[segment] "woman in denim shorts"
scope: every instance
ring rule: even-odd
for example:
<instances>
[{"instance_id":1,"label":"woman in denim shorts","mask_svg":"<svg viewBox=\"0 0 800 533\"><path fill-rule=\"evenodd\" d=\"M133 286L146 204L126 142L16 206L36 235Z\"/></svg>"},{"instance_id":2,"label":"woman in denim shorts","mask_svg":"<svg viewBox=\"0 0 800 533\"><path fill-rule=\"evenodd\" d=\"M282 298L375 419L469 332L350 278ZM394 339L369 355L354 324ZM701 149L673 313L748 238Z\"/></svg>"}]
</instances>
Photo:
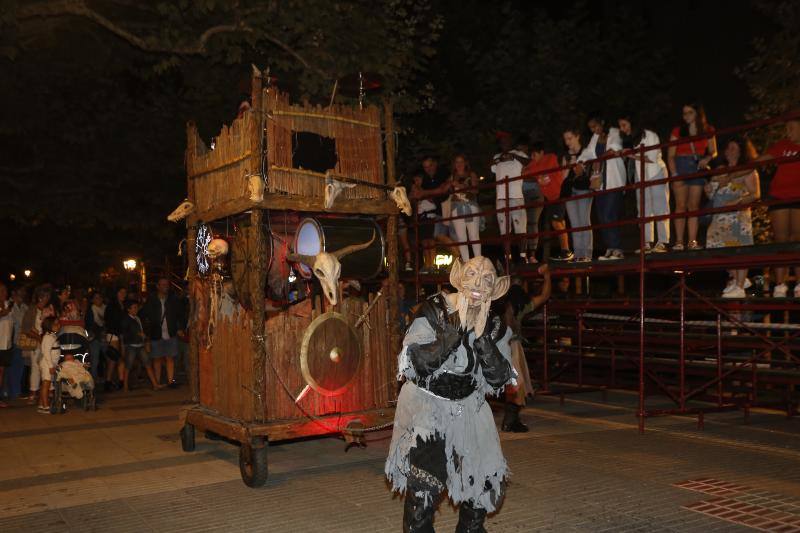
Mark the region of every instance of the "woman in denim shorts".
<instances>
[{"instance_id":1,"label":"woman in denim shorts","mask_svg":"<svg viewBox=\"0 0 800 533\"><path fill-rule=\"evenodd\" d=\"M692 174L708 169L709 162L718 155L715 136L706 138L682 143L668 148L668 165L672 176ZM682 109L682 123L671 131L670 141L685 138L714 133L714 127L708 124L704 108L699 104L693 103L684 105ZM695 211L699 209L704 187L708 180L704 177L697 177L671 183L675 201L675 213L682 213L688 211ZM688 235L686 235L687 218L674 218L675 236L674 251L695 250L702 248L697 241L698 225L697 216L688 217ZM688 245L684 246L684 236L688 236Z\"/></svg>"}]
</instances>

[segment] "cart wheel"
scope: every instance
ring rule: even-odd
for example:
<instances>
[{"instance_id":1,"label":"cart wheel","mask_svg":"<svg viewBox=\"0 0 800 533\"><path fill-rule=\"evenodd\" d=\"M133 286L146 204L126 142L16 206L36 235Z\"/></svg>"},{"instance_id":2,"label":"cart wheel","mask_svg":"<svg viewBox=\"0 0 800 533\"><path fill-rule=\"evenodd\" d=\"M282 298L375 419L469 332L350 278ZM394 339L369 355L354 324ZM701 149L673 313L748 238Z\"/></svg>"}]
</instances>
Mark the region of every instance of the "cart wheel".
<instances>
[{"instance_id":1,"label":"cart wheel","mask_svg":"<svg viewBox=\"0 0 800 533\"><path fill-rule=\"evenodd\" d=\"M183 452L191 452L195 450L195 427L190 424L185 424L180 431L181 444Z\"/></svg>"},{"instance_id":2,"label":"cart wheel","mask_svg":"<svg viewBox=\"0 0 800 533\"><path fill-rule=\"evenodd\" d=\"M263 486L266 483L268 476L267 446L265 442L264 446L256 448L246 444L241 444L239 460L241 476L244 482L248 487L255 488Z\"/></svg>"},{"instance_id":3,"label":"cart wheel","mask_svg":"<svg viewBox=\"0 0 800 533\"><path fill-rule=\"evenodd\" d=\"M91 402L88 391L84 391L84 395L81 399L81 407L82 407L84 411L89 411L91 407Z\"/></svg>"},{"instance_id":4,"label":"cart wheel","mask_svg":"<svg viewBox=\"0 0 800 533\"><path fill-rule=\"evenodd\" d=\"M50 409L51 414L61 414L66 411L66 407L63 400L61 382L56 380L53 384L53 396L51 400Z\"/></svg>"}]
</instances>

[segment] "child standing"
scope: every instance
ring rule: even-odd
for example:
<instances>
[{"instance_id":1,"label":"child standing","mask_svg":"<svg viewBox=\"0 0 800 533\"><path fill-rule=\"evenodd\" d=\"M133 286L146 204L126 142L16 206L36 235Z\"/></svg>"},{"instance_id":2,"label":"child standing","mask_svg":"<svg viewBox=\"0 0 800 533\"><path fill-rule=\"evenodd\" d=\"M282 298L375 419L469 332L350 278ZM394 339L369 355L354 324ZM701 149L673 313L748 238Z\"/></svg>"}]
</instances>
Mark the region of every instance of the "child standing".
<instances>
[{"instance_id":1,"label":"child standing","mask_svg":"<svg viewBox=\"0 0 800 533\"><path fill-rule=\"evenodd\" d=\"M162 388L157 382L151 365L149 360L149 356L145 349L145 338L141 321L138 316L139 306L138 302L130 300L125 303L125 307L126 313L123 317L120 324L120 336L122 340L124 360L125 360L124 383L123 388L126 393L129 389L129 376L134 362L137 358L145 368L152 385L155 390Z\"/></svg>"},{"instance_id":2,"label":"child standing","mask_svg":"<svg viewBox=\"0 0 800 533\"><path fill-rule=\"evenodd\" d=\"M38 412L42 414L50 414L50 402L49 395L51 383L55 374L55 369L61 355L61 348L58 342L56 334L57 324L57 318L50 316L42 320L42 329L43 335L41 345L41 357L39 364L41 378L41 382Z\"/></svg>"}]
</instances>

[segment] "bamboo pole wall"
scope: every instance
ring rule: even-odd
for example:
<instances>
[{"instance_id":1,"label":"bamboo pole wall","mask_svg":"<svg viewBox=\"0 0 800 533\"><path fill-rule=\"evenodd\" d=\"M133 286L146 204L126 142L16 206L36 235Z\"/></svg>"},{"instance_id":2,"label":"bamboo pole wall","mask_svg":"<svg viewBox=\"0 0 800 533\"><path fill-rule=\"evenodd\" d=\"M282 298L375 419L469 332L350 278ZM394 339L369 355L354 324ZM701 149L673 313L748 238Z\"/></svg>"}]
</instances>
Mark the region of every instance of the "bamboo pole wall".
<instances>
[{"instance_id":1,"label":"bamboo pole wall","mask_svg":"<svg viewBox=\"0 0 800 533\"><path fill-rule=\"evenodd\" d=\"M252 137L257 134L257 114L252 110L246 112L229 126L224 126L215 140L214 150L209 150L202 141L194 124L190 122L187 127L188 142L187 165L187 173L194 190L194 200L197 211L202 212L226 201L240 198L247 195L247 179L250 174L259 174L258 157L252 157L254 144Z\"/></svg>"},{"instance_id":2,"label":"bamboo pole wall","mask_svg":"<svg viewBox=\"0 0 800 533\"><path fill-rule=\"evenodd\" d=\"M317 175L292 168L292 136L298 132L307 132L334 139L338 158L334 173L372 183L383 184L383 166L381 135L381 118L379 109L373 105L362 109L339 105L329 107L313 106L308 104L292 105L287 95L272 91L264 92L263 100L267 115L267 144L268 178L267 191L280 192L307 197L322 198L324 194L324 179ZM385 191L362 185L342 191L341 197L348 199L380 199L385 197Z\"/></svg>"}]
</instances>

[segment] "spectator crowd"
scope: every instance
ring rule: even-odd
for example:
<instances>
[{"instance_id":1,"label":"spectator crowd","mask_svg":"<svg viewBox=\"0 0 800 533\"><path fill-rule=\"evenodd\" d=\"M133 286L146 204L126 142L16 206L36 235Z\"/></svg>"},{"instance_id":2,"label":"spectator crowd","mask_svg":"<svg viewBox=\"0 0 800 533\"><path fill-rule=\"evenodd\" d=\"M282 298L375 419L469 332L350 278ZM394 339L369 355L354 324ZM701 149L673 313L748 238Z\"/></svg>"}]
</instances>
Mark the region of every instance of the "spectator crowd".
<instances>
[{"instance_id":1,"label":"spectator crowd","mask_svg":"<svg viewBox=\"0 0 800 533\"><path fill-rule=\"evenodd\" d=\"M143 375L154 390L177 387L176 368L188 369L188 299L171 291L169 279L158 279L155 291L151 294L133 294L123 287L108 295L99 290L89 291L69 287L55 288L49 283L34 288L20 287L9 291L7 286L0 282L0 386L2 393L0 408L8 407L4 400L26 399L32 404L36 404L40 413L49 414L52 383L57 370L61 370L65 363L80 362L92 389L99 388L106 392L121 390L128 392Z\"/></svg>"},{"instance_id":2,"label":"spectator crowd","mask_svg":"<svg viewBox=\"0 0 800 533\"><path fill-rule=\"evenodd\" d=\"M779 162L763 199L759 169L740 166L800 155L800 119L794 118L783 125L783 138L771 144L759 156L748 136L734 135L719 140L700 103L683 104L679 122L667 135L672 144L662 150L662 137L625 113L610 121L596 112L588 117L584 127L567 127L562 132L563 146L552 151L542 142L500 131L496 133L498 152L487 165L494 178L494 205L488 207L483 183L465 153L455 154L447 171L434 155L424 156L420 169L409 176L410 198L415 205L415 216L401 221L399 235L406 271L413 271L411 239L417 238L420 271L427 274L436 268L436 249L443 246L464 261L483 253L487 245L502 241L502 253L508 262L527 263L554 261L583 263L625 259L623 234L624 227L626 195L635 200L636 217L654 217L644 224L644 249L635 248L636 255L755 245L751 203L765 199L774 243L800 242L800 161ZM743 298L751 284L746 270L731 270L722 297ZM772 296L787 297L789 268L774 268ZM496 217L497 233L505 239L486 236L488 217ZM645 180L643 213L640 188L628 186ZM555 239L559 250L552 254L549 239L539 238L539 234ZM800 283L794 282L793 295L800 298ZM707 208L718 209L705 217L697 213ZM596 252L595 239L601 239L604 251ZM800 269L795 267L795 281Z\"/></svg>"}]
</instances>

